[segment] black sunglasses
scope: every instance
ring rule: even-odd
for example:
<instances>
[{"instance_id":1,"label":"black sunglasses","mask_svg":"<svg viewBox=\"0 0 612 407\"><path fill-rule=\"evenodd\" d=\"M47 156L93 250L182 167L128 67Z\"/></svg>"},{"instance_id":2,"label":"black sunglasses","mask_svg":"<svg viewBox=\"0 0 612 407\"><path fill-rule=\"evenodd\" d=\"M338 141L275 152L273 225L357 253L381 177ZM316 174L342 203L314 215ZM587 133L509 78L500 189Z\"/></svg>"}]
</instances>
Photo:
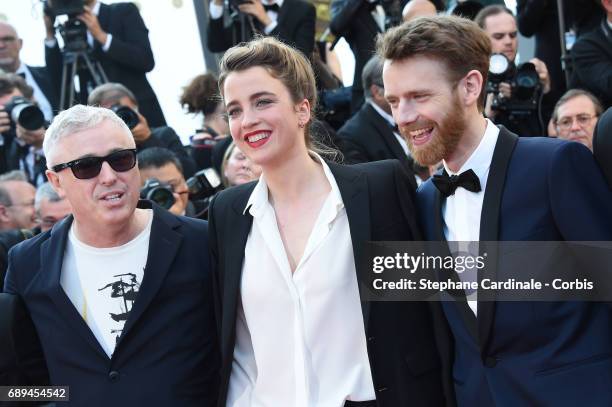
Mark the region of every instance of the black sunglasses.
<instances>
[{"instance_id":1,"label":"black sunglasses","mask_svg":"<svg viewBox=\"0 0 612 407\"><path fill-rule=\"evenodd\" d=\"M71 168L73 175L79 179L90 179L96 177L100 173L103 162L107 162L114 171L119 172L124 172L133 168L136 164L136 149L124 149L112 153L104 157L87 157L78 159L65 163L56 165L51 168L52 171L57 172L61 171L67 168Z\"/></svg>"}]
</instances>

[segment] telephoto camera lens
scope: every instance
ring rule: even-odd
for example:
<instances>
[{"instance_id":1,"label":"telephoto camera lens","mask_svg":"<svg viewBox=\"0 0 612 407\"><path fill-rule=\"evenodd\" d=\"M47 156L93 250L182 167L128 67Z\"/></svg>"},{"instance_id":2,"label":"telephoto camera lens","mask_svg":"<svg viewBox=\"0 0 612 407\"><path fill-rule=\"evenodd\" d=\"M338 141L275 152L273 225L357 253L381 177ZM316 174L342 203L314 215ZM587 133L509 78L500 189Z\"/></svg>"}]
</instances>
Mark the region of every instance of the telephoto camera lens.
<instances>
[{"instance_id":1,"label":"telephoto camera lens","mask_svg":"<svg viewBox=\"0 0 612 407\"><path fill-rule=\"evenodd\" d=\"M36 130L44 126L45 122L44 114L39 107L24 97L18 96L14 96L5 107L5 110L9 115L13 123L17 123L27 130Z\"/></svg>"},{"instance_id":2,"label":"telephoto camera lens","mask_svg":"<svg viewBox=\"0 0 612 407\"><path fill-rule=\"evenodd\" d=\"M140 121L138 116L136 112L132 109L130 107L118 104L114 104L116 105L111 106L111 110L118 116L123 120L130 130L137 126Z\"/></svg>"},{"instance_id":3,"label":"telephoto camera lens","mask_svg":"<svg viewBox=\"0 0 612 407\"><path fill-rule=\"evenodd\" d=\"M168 209L174 205L175 201L172 189L169 185L162 182L155 178L151 178L146 181L144 186L141 188L140 197L143 199L147 199L152 201L166 209Z\"/></svg>"}]
</instances>

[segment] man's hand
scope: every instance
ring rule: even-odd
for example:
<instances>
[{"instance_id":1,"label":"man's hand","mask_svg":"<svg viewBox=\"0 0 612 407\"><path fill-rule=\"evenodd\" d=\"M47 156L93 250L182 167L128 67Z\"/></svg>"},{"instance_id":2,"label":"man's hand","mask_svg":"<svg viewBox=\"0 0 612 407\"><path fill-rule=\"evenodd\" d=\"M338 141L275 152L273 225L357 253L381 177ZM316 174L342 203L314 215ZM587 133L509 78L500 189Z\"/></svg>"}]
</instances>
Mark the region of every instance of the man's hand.
<instances>
[{"instance_id":1,"label":"man's hand","mask_svg":"<svg viewBox=\"0 0 612 407\"><path fill-rule=\"evenodd\" d=\"M543 89L543 93L546 94L551 90L551 83L549 74L545 63L537 58L534 58L529 61L534 64L537 73L538 73L541 84Z\"/></svg>"},{"instance_id":2,"label":"man's hand","mask_svg":"<svg viewBox=\"0 0 612 407\"><path fill-rule=\"evenodd\" d=\"M142 143L146 141L151 135L151 130L145 117L138 112L136 112L139 118L139 123L131 130L134 140L137 145Z\"/></svg>"},{"instance_id":3,"label":"man's hand","mask_svg":"<svg viewBox=\"0 0 612 407\"><path fill-rule=\"evenodd\" d=\"M44 13L43 18L45 26L46 35L46 39L50 40L55 39L54 20L55 19L50 17Z\"/></svg>"},{"instance_id":4,"label":"man's hand","mask_svg":"<svg viewBox=\"0 0 612 407\"><path fill-rule=\"evenodd\" d=\"M4 109L4 105L0 105L0 133L4 133L10 130L10 122L11 122L10 118L8 114Z\"/></svg>"},{"instance_id":5,"label":"man's hand","mask_svg":"<svg viewBox=\"0 0 612 407\"><path fill-rule=\"evenodd\" d=\"M101 44L105 44L107 39L108 34L100 28L99 22L97 16L92 13L91 8L84 6L84 12L76 17L81 21L87 26L87 28L94 38Z\"/></svg>"},{"instance_id":6,"label":"man's hand","mask_svg":"<svg viewBox=\"0 0 612 407\"><path fill-rule=\"evenodd\" d=\"M263 25L265 27L272 23L272 21L266 12L261 1L257 0L249 0L249 1L239 5L238 7L241 12L252 15L260 21Z\"/></svg>"},{"instance_id":7,"label":"man's hand","mask_svg":"<svg viewBox=\"0 0 612 407\"><path fill-rule=\"evenodd\" d=\"M41 148L43 143L45 131L44 126L36 130L28 130L22 127L21 125L17 124L16 127L16 134L17 138L21 140L26 144L32 146L36 148Z\"/></svg>"}]
</instances>

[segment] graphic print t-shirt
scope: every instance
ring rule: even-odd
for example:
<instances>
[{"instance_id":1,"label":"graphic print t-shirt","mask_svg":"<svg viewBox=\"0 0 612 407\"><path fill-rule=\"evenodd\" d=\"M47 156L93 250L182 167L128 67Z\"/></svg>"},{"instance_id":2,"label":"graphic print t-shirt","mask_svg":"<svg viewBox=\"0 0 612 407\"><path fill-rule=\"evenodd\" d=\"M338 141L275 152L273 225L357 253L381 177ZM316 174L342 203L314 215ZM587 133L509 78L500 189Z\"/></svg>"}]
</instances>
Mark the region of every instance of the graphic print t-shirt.
<instances>
[{"instance_id":1,"label":"graphic print t-shirt","mask_svg":"<svg viewBox=\"0 0 612 407\"><path fill-rule=\"evenodd\" d=\"M131 241L121 246L110 248L97 248L86 245L77 238L72 226L69 233L60 281L63 289L94 335L108 356L111 357L129 314L137 298L143 278L148 252L153 213L150 213L148 223L145 229Z\"/></svg>"}]
</instances>

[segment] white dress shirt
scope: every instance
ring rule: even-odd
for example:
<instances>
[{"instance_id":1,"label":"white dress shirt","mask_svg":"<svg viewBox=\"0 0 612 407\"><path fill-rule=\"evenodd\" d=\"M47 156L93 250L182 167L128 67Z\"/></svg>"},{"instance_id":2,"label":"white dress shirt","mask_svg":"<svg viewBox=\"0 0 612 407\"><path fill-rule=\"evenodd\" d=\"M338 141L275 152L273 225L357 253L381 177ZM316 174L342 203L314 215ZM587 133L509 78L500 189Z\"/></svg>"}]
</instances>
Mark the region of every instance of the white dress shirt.
<instances>
[{"instance_id":1,"label":"white dress shirt","mask_svg":"<svg viewBox=\"0 0 612 407\"><path fill-rule=\"evenodd\" d=\"M486 118L487 122L485 132L478 146L462 166L458 172L452 172L444 161L445 171L450 175L457 175L472 168L479 179L481 187L481 192L472 192L460 187L442 203L442 211L444 223L444 233L447 241L468 242L479 242L480 224L483 200L491 162L499 133L499 128ZM468 301L468 304L475 314L477 314L477 301Z\"/></svg>"},{"instance_id":2,"label":"white dress shirt","mask_svg":"<svg viewBox=\"0 0 612 407\"><path fill-rule=\"evenodd\" d=\"M34 78L31 72L26 65L22 62L18 68L15 73L18 74L22 74L25 76L25 80L28 85L32 87L33 91L33 96L39 107L44 114L45 120L50 121L53 119L53 114L52 107L49 101L40 88Z\"/></svg>"},{"instance_id":3,"label":"white dress shirt","mask_svg":"<svg viewBox=\"0 0 612 407\"><path fill-rule=\"evenodd\" d=\"M298 265L292 274L278 228L274 209L269 201L267 185L263 174L253 191L245 209L253 216L253 224L246 244L236 328L236 339L233 362L226 405L234 407L342 407L346 400L362 401L375 399L366 343L350 232L346 211L336 182L327 165L317 156L322 165L331 190L321 209Z\"/></svg>"}]
</instances>

